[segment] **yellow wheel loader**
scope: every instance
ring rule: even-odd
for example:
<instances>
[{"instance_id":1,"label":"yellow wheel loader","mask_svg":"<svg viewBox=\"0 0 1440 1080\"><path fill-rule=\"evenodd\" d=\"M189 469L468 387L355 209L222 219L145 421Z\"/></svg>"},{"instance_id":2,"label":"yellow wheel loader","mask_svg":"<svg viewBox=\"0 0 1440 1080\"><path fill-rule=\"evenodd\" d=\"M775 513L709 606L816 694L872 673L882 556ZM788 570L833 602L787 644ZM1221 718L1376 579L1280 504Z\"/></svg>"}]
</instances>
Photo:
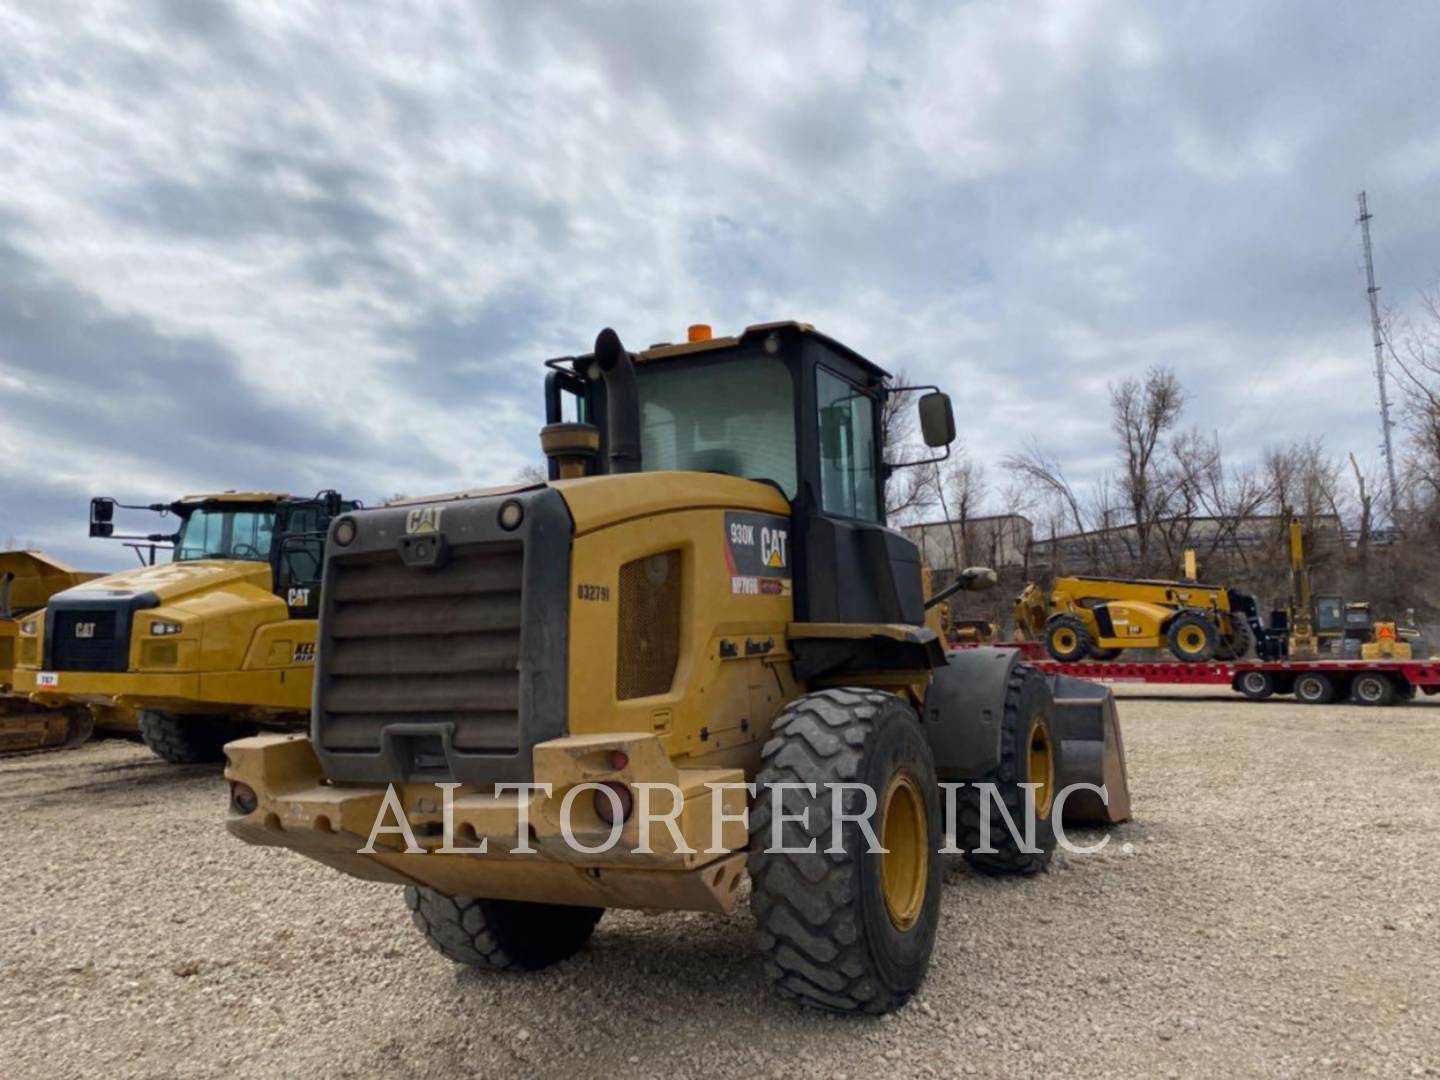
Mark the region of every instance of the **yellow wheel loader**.
<instances>
[{"instance_id":1,"label":"yellow wheel loader","mask_svg":"<svg viewBox=\"0 0 1440 1080\"><path fill-rule=\"evenodd\" d=\"M1007 649L944 650L933 609L950 590L994 580L978 569L927 599L918 548L884 523L883 477L901 464L883 461L880 417L891 388L882 369L806 324L772 323L719 339L697 326L688 342L631 354L608 329L587 355L550 361L546 385L549 482L409 501L340 516L328 536L311 734L249 737L227 745L231 833L252 844L284 846L356 877L402 885L412 918L431 946L456 962L486 969L531 969L562 960L582 947L608 907L731 912L748 874L766 973L783 994L820 1009L877 1013L902 1005L924 978L940 913L942 825L949 809L964 858L985 873L1036 873L1051 859L1059 810L1103 821L1128 815L1119 733L1108 692L1045 678ZM948 397L918 387L925 442L946 448L955 435ZM1060 788L1074 777L1109 783L1109 806L1064 798ZM981 843L982 817L1026 819L1027 792L1034 794L1031 843L999 826Z\"/></svg>"},{"instance_id":2,"label":"yellow wheel loader","mask_svg":"<svg viewBox=\"0 0 1440 1080\"><path fill-rule=\"evenodd\" d=\"M259 492L229 492L143 506L127 506L106 498L91 500L91 536L124 540L150 552L150 564L131 571L95 578L50 596L45 611L21 622L15 688L39 705L89 706L110 712L136 713L141 737L157 755L173 763L219 761L224 741L263 728L299 728L306 722L311 694L324 531L333 516L356 507L331 491L309 499ZM138 535L116 535L113 521L116 509L156 511L178 524L173 532ZM153 557L160 546L173 547L173 562L156 564Z\"/></svg>"},{"instance_id":3,"label":"yellow wheel loader","mask_svg":"<svg viewBox=\"0 0 1440 1080\"><path fill-rule=\"evenodd\" d=\"M34 645L21 641L21 628L33 625L38 613L52 595L100 575L75 570L44 553L28 551L0 551L0 754L79 745L89 738L96 723L90 709L80 705L49 707L31 703L15 686L15 665L30 658L26 650Z\"/></svg>"},{"instance_id":4,"label":"yellow wheel loader","mask_svg":"<svg viewBox=\"0 0 1440 1080\"><path fill-rule=\"evenodd\" d=\"M1016 603L1013 616L1021 639L1043 641L1049 654L1058 661L1113 660L1127 649L1166 649L1182 663L1241 658L1252 653L1262 629L1255 599L1233 589L1187 581L1139 580L1075 576L1057 578L1048 596L1036 583L1027 584Z\"/></svg>"}]
</instances>

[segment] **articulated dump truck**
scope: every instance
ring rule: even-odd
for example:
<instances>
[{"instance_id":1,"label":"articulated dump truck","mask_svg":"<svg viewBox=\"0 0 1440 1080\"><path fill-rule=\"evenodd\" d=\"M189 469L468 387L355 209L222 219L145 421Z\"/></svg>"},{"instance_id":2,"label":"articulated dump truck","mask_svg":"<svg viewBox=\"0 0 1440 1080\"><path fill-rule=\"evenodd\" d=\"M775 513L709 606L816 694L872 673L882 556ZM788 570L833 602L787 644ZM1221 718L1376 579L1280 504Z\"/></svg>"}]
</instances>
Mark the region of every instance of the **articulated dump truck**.
<instances>
[{"instance_id":1,"label":"articulated dump truck","mask_svg":"<svg viewBox=\"0 0 1440 1080\"><path fill-rule=\"evenodd\" d=\"M309 499L268 492L229 493L185 497L170 503L126 507L104 498L91 501L91 536L132 541L132 546L171 546L174 560L85 581L50 596L44 611L20 623L15 688L37 705L134 711L143 740L157 755L173 763L220 761L223 742L262 729L296 730L306 725L311 695L324 530L334 515L357 506L328 491ZM173 532L126 536L114 533L116 507L160 513L178 524Z\"/></svg>"},{"instance_id":2,"label":"articulated dump truck","mask_svg":"<svg viewBox=\"0 0 1440 1080\"><path fill-rule=\"evenodd\" d=\"M580 950L608 907L731 912L747 877L766 973L782 994L816 1008L880 1014L904 1004L926 974L939 922L944 822L952 802L955 842L976 871L1033 875L1048 864L1063 820L1109 823L1129 816L1122 747L1110 692L1092 684L1040 675L1010 648L944 649L935 610L947 594L995 580L981 568L926 596L918 548L885 524L883 477L908 463L883 461L880 416L892 388L884 370L808 325L775 322L719 339L694 326L688 342L630 354L607 329L589 354L549 361L543 442L550 482L414 500L339 516L329 527L310 735L260 735L227 745L231 833L250 843L286 847L355 877L403 885L410 915L431 946L454 961L483 969L538 969ZM949 398L932 387L917 390L924 441L942 456L956 435ZM998 826L982 845L983 821L1025 817L1033 809L1031 842ZM1068 798L1060 794L1081 779L1106 788Z\"/></svg>"},{"instance_id":3,"label":"articulated dump truck","mask_svg":"<svg viewBox=\"0 0 1440 1080\"><path fill-rule=\"evenodd\" d=\"M77 746L88 739L98 723L125 730L129 717L121 711L111 709L97 710L78 704L47 706L31 702L28 695L15 688L15 667L34 658L26 651L34 646L21 640L22 629L34 627L46 602L55 594L100 575L76 570L43 553L28 551L0 551L0 754Z\"/></svg>"}]
</instances>

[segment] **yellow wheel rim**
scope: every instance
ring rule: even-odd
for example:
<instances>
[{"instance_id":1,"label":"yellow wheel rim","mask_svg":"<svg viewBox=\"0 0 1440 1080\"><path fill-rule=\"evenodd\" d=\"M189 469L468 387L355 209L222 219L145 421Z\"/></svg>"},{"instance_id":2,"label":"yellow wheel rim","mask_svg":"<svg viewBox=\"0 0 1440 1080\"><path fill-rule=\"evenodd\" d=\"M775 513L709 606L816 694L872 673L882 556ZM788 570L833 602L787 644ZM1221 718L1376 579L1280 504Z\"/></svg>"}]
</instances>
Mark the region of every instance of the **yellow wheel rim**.
<instances>
[{"instance_id":1,"label":"yellow wheel rim","mask_svg":"<svg viewBox=\"0 0 1440 1080\"><path fill-rule=\"evenodd\" d=\"M1200 628L1193 626L1188 626L1181 629L1179 640L1183 649L1188 652L1196 652L1203 648L1205 641L1205 635Z\"/></svg>"},{"instance_id":2,"label":"yellow wheel rim","mask_svg":"<svg viewBox=\"0 0 1440 1080\"><path fill-rule=\"evenodd\" d=\"M1052 639L1057 649L1063 652L1067 652L1072 650L1076 647L1077 639L1074 631L1068 628L1062 628L1054 633Z\"/></svg>"},{"instance_id":3,"label":"yellow wheel rim","mask_svg":"<svg viewBox=\"0 0 1440 1080\"><path fill-rule=\"evenodd\" d=\"M897 930L908 931L918 920L926 896L928 869L927 820L923 798L915 782L910 776L902 774L893 778L885 794L881 829L882 843L887 852L881 856L881 884L888 916Z\"/></svg>"},{"instance_id":4,"label":"yellow wheel rim","mask_svg":"<svg viewBox=\"0 0 1440 1080\"><path fill-rule=\"evenodd\" d=\"M1054 795L1054 754L1049 732L1046 726L1037 718L1032 724L1027 741L1027 782L1039 785L1034 791L1036 817L1043 820L1048 818Z\"/></svg>"}]
</instances>

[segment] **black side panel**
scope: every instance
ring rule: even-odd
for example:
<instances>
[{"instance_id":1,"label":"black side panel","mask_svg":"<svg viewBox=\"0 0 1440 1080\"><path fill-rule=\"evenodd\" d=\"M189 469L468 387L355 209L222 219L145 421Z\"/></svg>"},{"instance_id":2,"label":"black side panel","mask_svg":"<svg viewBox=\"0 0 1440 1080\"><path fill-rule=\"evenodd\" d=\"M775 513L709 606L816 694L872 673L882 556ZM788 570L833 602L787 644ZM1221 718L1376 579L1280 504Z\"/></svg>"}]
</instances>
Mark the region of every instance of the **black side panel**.
<instances>
[{"instance_id":1,"label":"black side panel","mask_svg":"<svg viewBox=\"0 0 1440 1080\"><path fill-rule=\"evenodd\" d=\"M802 531L803 557L798 564L804 579L796 583L797 620L811 622L867 623L900 623L924 625L924 600L919 549L900 533L876 524L802 513L797 507L794 520L806 522Z\"/></svg>"},{"instance_id":2,"label":"black side panel","mask_svg":"<svg viewBox=\"0 0 1440 1080\"><path fill-rule=\"evenodd\" d=\"M1000 763L1003 710L1008 679L1013 668L1023 662L1019 650L1011 648L979 647L950 651L948 664L935 670L933 682L925 701L923 726L935 758L937 774L941 780L968 781L985 775Z\"/></svg>"},{"instance_id":3,"label":"black side panel","mask_svg":"<svg viewBox=\"0 0 1440 1080\"><path fill-rule=\"evenodd\" d=\"M52 595L47 607L43 668L53 671L126 672L129 668L129 656L134 612L159 606L159 599L154 593L93 589L71 589Z\"/></svg>"},{"instance_id":4,"label":"black side panel","mask_svg":"<svg viewBox=\"0 0 1440 1080\"><path fill-rule=\"evenodd\" d=\"M311 735L326 777L343 782L455 781L485 786L501 781L531 779L534 744L564 735L571 519L561 496L549 488L512 495L359 511L347 517L356 523L356 538L344 548L335 544L332 524L325 565ZM523 520L515 531L500 528L499 507L512 500L523 504Z\"/></svg>"},{"instance_id":5,"label":"black side panel","mask_svg":"<svg viewBox=\"0 0 1440 1080\"><path fill-rule=\"evenodd\" d=\"M1093 611L1100 634L1104 637L1112 639L1115 635L1113 621L1107 604L1099 604L1094 607Z\"/></svg>"}]
</instances>

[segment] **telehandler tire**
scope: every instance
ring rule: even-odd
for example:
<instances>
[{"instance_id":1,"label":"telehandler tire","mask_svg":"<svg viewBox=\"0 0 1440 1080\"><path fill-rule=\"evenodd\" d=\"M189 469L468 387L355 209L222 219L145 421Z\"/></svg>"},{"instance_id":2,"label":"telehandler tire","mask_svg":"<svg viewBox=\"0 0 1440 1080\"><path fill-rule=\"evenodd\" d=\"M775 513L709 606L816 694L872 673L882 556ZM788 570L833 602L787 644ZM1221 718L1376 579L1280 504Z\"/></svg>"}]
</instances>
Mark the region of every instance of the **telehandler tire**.
<instances>
[{"instance_id":1,"label":"telehandler tire","mask_svg":"<svg viewBox=\"0 0 1440 1080\"><path fill-rule=\"evenodd\" d=\"M780 712L765 747L752 810L748 869L752 884L751 902L766 974L780 994L811 1007L835 1012L881 1014L903 1006L924 979L933 949L941 902L941 807L933 757L916 712L904 699L888 692L860 688L823 690L800 697ZM860 822L847 819L832 831L833 793L842 782L841 806L847 816L873 809L867 823L884 851L873 849ZM779 797L786 817L778 822L781 844L774 844L774 798ZM798 787L776 788L779 784L815 785L815 796Z\"/></svg>"},{"instance_id":2,"label":"telehandler tire","mask_svg":"<svg viewBox=\"0 0 1440 1080\"><path fill-rule=\"evenodd\" d=\"M1094 639L1082 620L1072 615L1061 615L1053 617L1046 626L1045 643L1047 651L1056 661L1073 662L1085 659L1095 647Z\"/></svg>"},{"instance_id":3,"label":"telehandler tire","mask_svg":"<svg viewBox=\"0 0 1440 1080\"><path fill-rule=\"evenodd\" d=\"M1248 622L1243 619L1232 616L1233 635L1216 649L1216 654L1220 659L1231 660L1247 659L1254 651L1256 644L1254 632Z\"/></svg>"},{"instance_id":4,"label":"telehandler tire","mask_svg":"<svg viewBox=\"0 0 1440 1080\"><path fill-rule=\"evenodd\" d=\"M456 963L485 970L538 970L573 956L590 938L605 909L589 907L467 897L448 897L427 887L406 886L404 893L413 921L431 947Z\"/></svg>"},{"instance_id":5,"label":"telehandler tire","mask_svg":"<svg viewBox=\"0 0 1440 1080\"><path fill-rule=\"evenodd\" d=\"M192 764L217 763L224 760L222 748L225 743L249 732L222 725L210 717L178 715L151 710L140 710L139 725L142 741L158 756L171 764Z\"/></svg>"},{"instance_id":6,"label":"telehandler tire","mask_svg":"<svg viewBox=\"0 0 1440 1080\"><path fill-rule=\"evenodd\" d=\"M1167 632L1167 644L1170 651L1179 661L1191 663L1208 661L1215 656L1219 642L1217 626L1207 618L1194 612L1186 611L1176 616L1171 622Z\"/></svg>"},{"instance_id":7,"label":"telehandler tire","mask_svg":"<svg viewBox=\"0 0 1440 1080\"><path fill-rule=\"evenodd\" d=\"M1008 677L1002 714L1002 755L999 764L977 783L993 784L995 795L971 782L956 790L956 844L962 849L965 861L977 870L990 875L1033 875L1048 867L1057 841L1051 816L1056 790L1056 744L1049 721L1053 698L1044 675L1027 666L1017 664ZM996 804L996 794L1023 837L1025 830L1028 792L1021 783L1040 783L1035 790L1035 831L1032 844L1024 845L1011 834ZM989 836L981 836L982 804L989 803Z\"/></svg>"}]
</instances>

